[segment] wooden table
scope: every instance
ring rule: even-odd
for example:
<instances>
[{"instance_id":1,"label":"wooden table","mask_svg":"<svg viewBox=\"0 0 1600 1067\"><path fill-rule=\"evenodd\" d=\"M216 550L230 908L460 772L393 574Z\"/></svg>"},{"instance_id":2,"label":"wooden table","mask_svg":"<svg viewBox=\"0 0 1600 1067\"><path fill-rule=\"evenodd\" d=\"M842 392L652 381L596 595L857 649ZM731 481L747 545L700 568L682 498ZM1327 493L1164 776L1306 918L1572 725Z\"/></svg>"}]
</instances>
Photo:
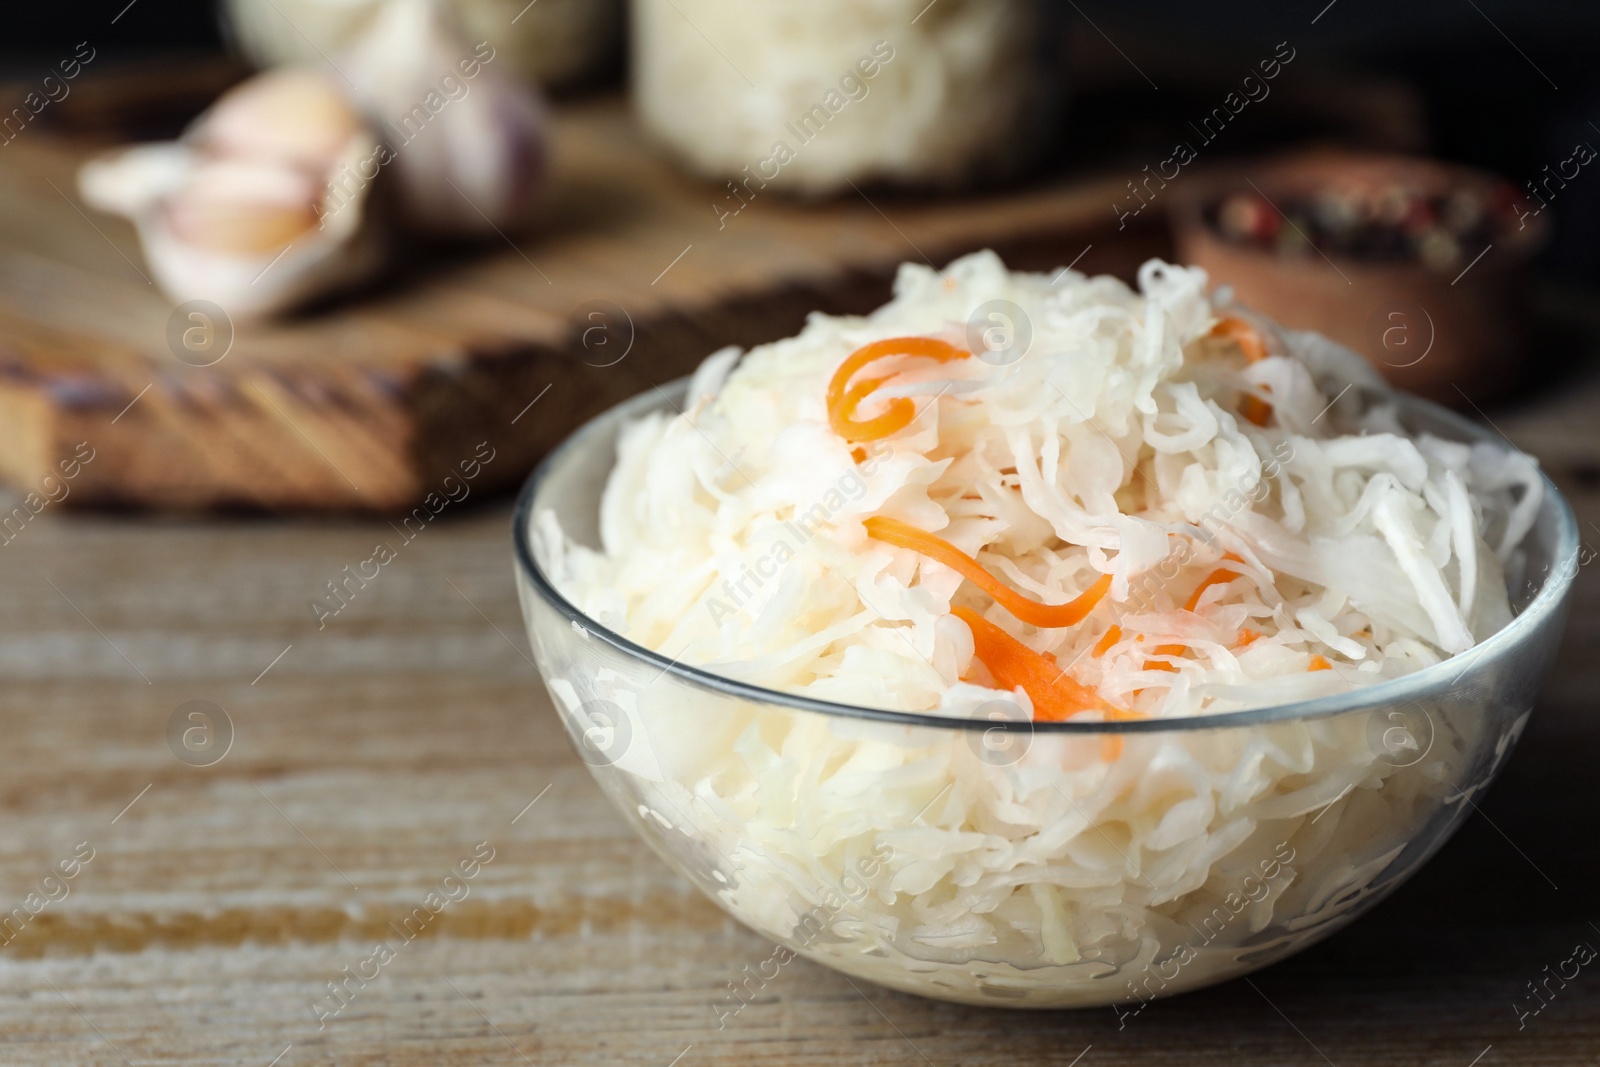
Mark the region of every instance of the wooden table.
<instances>
[{"instance_id":1,"label":"wooden table","mask_svg":"<svg viewBox=\"0 0 1600 1067\"><path fill-rule=\"evenodd\" d=\"M1433 863L1374 914L1320 947L1244 981L1156 1004L1122 1030L1112 1010L1022 1014L950 1006L861 985L800 960L722 1031L710 1010L731 981L770 950L668 871L622 824L568 747L530 662L512 586L507 503L470 500L449 510L320 630L309 599L395 532L381 521L182 520L45 511L0 547L0 726L0 917L36 892L42 907L0 952L0 1062L7 1064L641 1064L1116 1064L1561 1065L1600 1062L1600 962L1585 969L1521 1030L1513 1007L1582 940L1600 948L1600 719L1595 715L1600 568L1583 568L1562 660L1515 760L1474 817ZM1507 435L1539 454L1577 506L1589 544L1600 546L1599 383L1588 381L1489 415ZM209 767L180 762L168 742L169 724L192 699L219 704L235 729L230 749ZM467 887L333 1014L328 984L360 971L432 891ZM83 841L93 854L70 881L41 883ZM482 843L493 856L463 883L444 878Z\"/></svg>"}]
</instances>

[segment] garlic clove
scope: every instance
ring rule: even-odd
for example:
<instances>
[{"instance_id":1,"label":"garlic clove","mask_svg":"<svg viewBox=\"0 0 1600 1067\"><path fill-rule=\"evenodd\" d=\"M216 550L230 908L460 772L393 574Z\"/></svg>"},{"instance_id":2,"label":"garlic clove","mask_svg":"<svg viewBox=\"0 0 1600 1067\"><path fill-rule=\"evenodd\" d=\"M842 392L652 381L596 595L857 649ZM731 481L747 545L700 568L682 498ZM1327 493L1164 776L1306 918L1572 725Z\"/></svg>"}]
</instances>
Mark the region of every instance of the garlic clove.
<instances>
[{"instance_id":1,"label":"garlic clove","mask_svg":"<svg viewBox=\"0 0 1600 1067\"><path fill-rule=\"evenodd\" d=\"M264 76L240 88L200 118L181 142L122 149L89 162L80 173L80 188L93 206L129 217L138 230L147 261L162 290L175 301L202 299L214 302L236 321L276 314L367 278L381 266L382 236L372 217L368 185L347 183L335 196L329 178L359 167L378 153L377 139L364 125L312 120L306 140L296 144L282 118L308 101L342 100L335 87L312 93L304 77ZM342 144L329 150L331 131L348 128ZM344 103L344 116L358 115Z\"/></svg>"},{"instance_id":2,"label":"garlic clove","mask_svg":"<svg viewBox=\"0 0 1600 1067\"><path fill-rule=\"evenodd\" d=\"M365 124L359 111L331 79L316 71L292 68L268 72L245 81L221 96L193 126L188 138L213 155L245 159L257 159L289 164L321 173Z\"/></svg>"},{"instance_id":3,"label":"garlic clove","mask_svg":"<svg viewBox=\"0 0 1600 1067\"><path fill-rule=\"evenodd\" d=\"M397 206L406 224L436 234L484 235L525 225L535 216L547 166L546 112L537 91L492 66L496 52L485 42L470 48L442 7L433 0L390 0L339 63L391 152Z\"/></svg>"},{"instance_id":4,"label":"garlic clove","mask_svg":"<svg viewBox=\"0 0 1600 1067\"><path fill-rule=\"evenodd\" d=\"M381 268L384 248L382 230L372 224L366 190L358 190L337 212L317 214L326 202L296 202L286 196L290 186L283 172L271 168L232 165L199 168L194 180L164 204L165 210L147 213L136 220L148 259L164 291L175 300L206 299L218 304L237 321L267 317L360 283ZM377 145L369 133L354 137L334 165L349 165L369 156Z\"/></svg>"},{"instance_id":5,"label":"garlic clove","mask_svg":"<svg viewBox=\"0 0 1600 1067\"><path fill-rule=\"evenodd\" d=\"M278 251L317 225L318 185L303 172L260 162L227 160L202 162L192 172L187 182L165 205L166 221L178 239L208 250L246 254Z\"/></svg>"},{"instance_id":6,"label":"garlic clove","mask_svg":"<svg viewBox=\"0 0 1600 1067\"><path fill-rule=\"evenodd\" d=\"M90 160L80 169L78 180L80 193L90 205L104 212L130 217L145 210L183 185L194 166L195 154L189 146L177 142L137 145L112 151Z\"/></svg>"}]
</instances>

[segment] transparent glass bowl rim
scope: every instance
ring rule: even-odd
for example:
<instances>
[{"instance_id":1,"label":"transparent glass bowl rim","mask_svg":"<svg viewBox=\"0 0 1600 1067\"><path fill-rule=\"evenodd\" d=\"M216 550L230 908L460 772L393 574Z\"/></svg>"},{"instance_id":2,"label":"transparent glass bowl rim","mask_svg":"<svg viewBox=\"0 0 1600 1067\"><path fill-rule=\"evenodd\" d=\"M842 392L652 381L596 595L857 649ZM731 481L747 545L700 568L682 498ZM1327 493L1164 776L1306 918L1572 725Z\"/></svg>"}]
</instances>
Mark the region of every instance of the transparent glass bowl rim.
<instances>
[{"instance_id":1,"label":"transparent glass bowl rim","mask_svg":"<svg viewBox=\"0 0 1600 1067\"><path fill-rule=\"evenodd\" d=\"M687 390L687 376L643 392L591 418L557 445L533 471L519 494L512 520L517 568L547 604L569 620L627 656L695 688L726 697L845 718L930 729L1100 735L1154 733L1242 727L1333 716L1343 713L1443 697L1461 680L1507 654L1559 610L1575 576L1557 562L1576 558L1579 538L1576 520L1568 502L1541 468L1546 499L1555 512L1556 538L1550 567L1536 595L1510 623L1469 650L1411 674L1321 698L1199 716L1106 722L999 720L896 711L825 701L742 682L673 659L633 642L587 615L564 597L538 565L531 546L531 520L534 501L549 474L571 454L595 445L596 438L612 427L663 405ZM1498 435L1439 405L1399 391L1383 390L1381 396L1447 427L1462 441L1501 445ZM1529 536L1542 526L1537 518Z\"/></svg>"}]
</instances>

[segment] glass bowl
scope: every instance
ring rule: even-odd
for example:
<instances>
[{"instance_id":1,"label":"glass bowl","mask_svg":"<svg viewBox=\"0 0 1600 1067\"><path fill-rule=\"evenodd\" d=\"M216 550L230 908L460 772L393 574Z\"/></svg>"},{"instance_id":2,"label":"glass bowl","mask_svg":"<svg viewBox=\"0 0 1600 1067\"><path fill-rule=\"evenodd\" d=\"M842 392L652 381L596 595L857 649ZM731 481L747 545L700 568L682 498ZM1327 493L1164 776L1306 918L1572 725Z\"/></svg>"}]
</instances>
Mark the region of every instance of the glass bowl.
<instances>
[{"instance_id":1,"label":"glass bowl","mask_svg":"<svg viewBox=\"0 0 1600 1067\"><path fill-rule=\"evenodd\" d=\"M1514 621L1469 651L1411 675L1317 700L1193 718L1106 723L960 719L832 704L719 677L632 643L569 604L549 578L549 548L530 526L534 515L550 508L570 537L597 546L597 509L621 424L682 400L685 382L622 403L580 428L539 466L522 492L514 518L518 591L535 656L570 740L616 808L668 863L735 918L780 946L731 986L714 1011L722 1025L768 985L795 954L889 988L975 1005L1052 1008L1117 1004L1124 1019L1148 1001L1248 973L1307 947L1359 916L1405 880L1445 842L1508 759L1558 645L1579 548L1575 520L1551 483L1510 580ZM1498 438L1441 407L1393 396L1409 430L1498 444Z\"/></svg>"}]
</instances>

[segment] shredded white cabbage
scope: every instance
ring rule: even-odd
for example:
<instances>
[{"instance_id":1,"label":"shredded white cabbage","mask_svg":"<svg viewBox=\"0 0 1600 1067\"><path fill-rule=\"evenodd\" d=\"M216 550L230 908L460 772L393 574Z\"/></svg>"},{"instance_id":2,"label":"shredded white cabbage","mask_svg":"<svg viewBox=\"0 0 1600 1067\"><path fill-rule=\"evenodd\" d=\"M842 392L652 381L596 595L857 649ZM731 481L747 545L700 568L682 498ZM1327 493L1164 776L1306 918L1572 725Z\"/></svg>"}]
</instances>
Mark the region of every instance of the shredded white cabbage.
<instances>
[{"instance_id":1,"label":"shredded white cabbage","mask_svg":"<svg viewBox=\"0 0 1600 1067\"><path fill-rule=\"evenodd\" d=\"M965 625L949 617L953 603L975 608L1117 705L1151 716L1191 715L1308 698L1406 673L1468 648L1510 618L1501 561L1526 532L1541 491L1536 467L1523 455L1405 435L1382 406L1351 421L1333 401L1347 383L1371 381L1363 365L1325 355L1321 383L1284 334L1279 353L1249 365L1227 344L1205 336L1223 312L1206 297L1204 272L1151 261L1140 270L1140 294L1109 277L1010 273L992 253L961 258L942 272L903 266L892 302L866 318L813 317L800 336L740 354L725 349L701 367L682 414L650 417L627 429L603 502L601 553L570 545L558 581L578 606L639 643L736 679L838 702L962 715L998 693L959 680L982 675ZM966 348L966 321L982 303L1012 301L1031 323L1032 345L1015 361L911 362L870 400L907 395L919 405L915 422L889 439L865 444L862 462L830 427L824 394L836 366L861 344L898 335L933 335ZM1019 623L949 568L868 538L860 522L873 514L894 517L944 537L1032 599L1061 604L1085 590L1102 572L1114 576L1109 598L1080 626L1044 631ZM1227 551L1239 556L1238 579L1209 588L1194 612L1184 602ZM1269 424L1260 428L1238 414L1246 393L1272 405ZM1090 653L1114 624L1122 635L1098 656ZM1334 669L1309 671L1316 655ZM1180 656L1151 653L1178 644Z\"/></svg>"},{"instance_id":2,"label":"shredded white cabbage","mask_svg":"<svg viewBox=\"0 0 1600 1067\"><path fill-rule=\"evenodd\" d=\"M648 416L625 428L601 505L599 551L569 541L552 513L534 514L536 551L558 589L581 610L640 644L730 678L847 704L979 718L1000 699L1033 711L1027 692L996 689L954 605L977 611L1129 715L1180 717L1291 702L1406 674L1472 647L1510 619L1505 571L1537 511L1542 483L1533 462L1515 451L1409 434L1392 404L1359 399L1377 380L1358 358L1313 335L1267 330L1273 353L1253 363L1210 330L1230 308L1207 297L1204 272L1151 261L1140 270L1138 293L1111 277L1010 273L991 252L935 270L903 266L892 301L867 317L814 316L799 336L752 350L715 353L692 380L682 413ZM1037 735L1004 768L985 758L969 731L935 731L769 708L581 666L581 657L549 678L570 717L589 699L611 700L630 720L631 745L616 764L641 817L705 843L723 904L754 928L857 975L953 1000L1047 1006L1139 1000L1235 974L1318 936L1402 876L1390 867L1485 740L1452 709L1430 721L1425 762L1375 752L1370 721L1359 714L1250 727L1137 734L1109 753L1097 737ZM889 396L913 397L917 418L892 437L853 448L831 429L824 397L836 368L863 343L904 335L934 336L968 348L968 318L989 301L1009 301L1032 335L1021 359L905 360L860 410L869 419ZM863 519L888 515L947 539L1029 598L1057 605L1111 574L1111 590L1080 625L1049 630L1022 624L950 568L867 536ZM1185 603L1230 551L1238 577L1209 585L1190 611ZM1263 427L1239 415L1248 395L1271 409Z\"/></svg>"},{"instance_id":3,"label":"shredded white cabbage","mask_svg":"<svg viewBox=\"0 0 1600 1067\"><path fill-rule=\"evenodd\" d=\"M635 0L630 11L634 43L630 74L637 113L644 127L698 172L726 182L710 202L719 229L731 226L747 204L781 190L808 195L852 193L851 183L881 182L950 185L981 177L992 180L1014 170L1043 132L1041 119L1053 105L1055 80L1043 68L1039 42L1046 32L1038 5L1021 0L944 4L921 19L928 0L834 0L797 5L699 0Z\"/></svg>"}]
</instances>

